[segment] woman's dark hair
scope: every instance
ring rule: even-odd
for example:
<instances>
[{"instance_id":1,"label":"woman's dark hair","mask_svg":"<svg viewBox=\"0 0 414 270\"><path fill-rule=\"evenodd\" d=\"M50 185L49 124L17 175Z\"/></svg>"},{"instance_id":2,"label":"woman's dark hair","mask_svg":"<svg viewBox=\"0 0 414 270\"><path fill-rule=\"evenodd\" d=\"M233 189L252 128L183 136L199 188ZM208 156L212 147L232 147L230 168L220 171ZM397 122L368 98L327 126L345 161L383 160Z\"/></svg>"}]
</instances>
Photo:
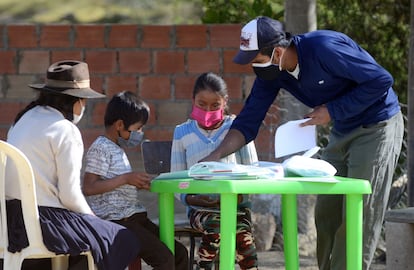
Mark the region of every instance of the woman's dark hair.
<instances>
[{"instance_id":1,"label":"woman's dark hair","mask_svg":"<svg viewBox=\"0 0 414 270\"><path fill-rule=\"evenodd\" d=\"M111 126L113 124L118 120L122 120L126 129L128 129L130 125L140 122L144 125L147 123L149 116L150 112L150 108L144 101L139 98L133 93L129 91L123 91L116 94L112 97L107 106L104 118L105 127Z\"/></svg>"},{"instance_id":2,"label":"woman's dark hair","mask_svg":"<svg viewBox=\"0 0 414 270\"><path fill-rule=\"evenodd\" d=\"M54 108L62 113L67 120L72 121L73 119L73 105L81 98L63 94L61 94L44 91L40 91L37 99L33 101L22 110L17 115L14 121L14 124L28 111L38 105L43 106L49 106Z\"/></svg>"},{"instance_id":3,"label":"woman's dark hair","mask_svg":"<svg viewBox=\"0 0 414 270\"><path fill-rule=\"evenodd\" d=\"M195 97L200 91L209 90L217 94L222 97L222 98L227 99L228 95L228 92L227 85L223 78L222 78L216 74L211 72L207 72L209 73L204 73L199 76L196 81L193 90L193 96L192 94L193 100ZM225 113L228 114L229 109L227 105L224 109Z\"/></svg>"}]
</instances>

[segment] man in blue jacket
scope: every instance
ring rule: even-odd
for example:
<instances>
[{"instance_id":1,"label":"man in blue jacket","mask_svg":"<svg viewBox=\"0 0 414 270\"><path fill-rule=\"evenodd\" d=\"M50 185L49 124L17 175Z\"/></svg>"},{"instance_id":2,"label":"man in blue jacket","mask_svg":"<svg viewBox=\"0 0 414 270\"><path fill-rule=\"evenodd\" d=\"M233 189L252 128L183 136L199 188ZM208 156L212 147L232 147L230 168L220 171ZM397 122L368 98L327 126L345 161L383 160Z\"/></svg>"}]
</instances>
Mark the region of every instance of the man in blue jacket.
<instances>
[{"instance_id":1,"label":"man in blue jacket","mask_svg":"<svg viewBox=\"0 0 414 270\"><path fill-rule=\"evenodd\" d=\"M392 88L393 80L392 76L374 60L372 56L346 35L333 31L321 30L293 36L284 31L282 23L267 17L258 17L242 27L240 49L233 61L240 65L250 64L257 76L244 106L221 145L203 160L217 160L233 152L256 137L262 121L281 88L289 92L304 104L313 109L305 116L310 119L302 125L326 125L332 121L329 143L322 153L322 158L335 166L340 176L368 179L372 186L372 194L364 198L364 216L363 269L369 269L378 241L387 204L393 175L401 149L404 128L398 98ZM317 258L320 269L346 269L345 226L342 195L319 195L315 209L315 220L317 231Z\"/></svg>"}]
</instances>

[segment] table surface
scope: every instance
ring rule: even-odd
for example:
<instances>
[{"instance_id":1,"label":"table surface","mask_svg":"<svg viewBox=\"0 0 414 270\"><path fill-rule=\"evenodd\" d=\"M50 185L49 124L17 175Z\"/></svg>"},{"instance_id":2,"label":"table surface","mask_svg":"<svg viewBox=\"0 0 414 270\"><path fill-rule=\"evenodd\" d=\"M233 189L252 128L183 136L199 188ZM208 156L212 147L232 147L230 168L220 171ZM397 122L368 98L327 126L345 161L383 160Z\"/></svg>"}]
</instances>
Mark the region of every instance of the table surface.
<instances>
[{"instance_id":1,"label":"table surface","mask_svg":"<svg viewBox=\"0 0 414 270\"><path fill-rule=\"evenodd\" d=\"M256 179L252 180L240 179L225 179L203 180L198 180L188 177L188 171L180 171L170 173L162 174L151 182L151 191L159 193L165 192L182 193L227 193L250 194L367 194L371 193L371 187L368 181L360 179L340 177L333 177L339 182L329 182L324 180L333 178L319 177L288 177L272 179ZM171 181L163 181L165 180L173 180Z\"/></svg>"}]
</instances>

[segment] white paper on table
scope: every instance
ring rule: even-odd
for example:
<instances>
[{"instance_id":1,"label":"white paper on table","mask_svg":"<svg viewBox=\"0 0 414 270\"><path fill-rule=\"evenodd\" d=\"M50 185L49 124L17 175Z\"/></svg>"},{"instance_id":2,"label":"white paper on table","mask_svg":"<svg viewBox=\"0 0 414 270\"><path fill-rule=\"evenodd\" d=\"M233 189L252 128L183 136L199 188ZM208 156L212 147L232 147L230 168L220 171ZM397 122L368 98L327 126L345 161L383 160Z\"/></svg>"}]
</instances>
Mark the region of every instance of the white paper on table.
<instances>
[{"instance_id":1,"label":"white paper on table","mask_svg":"<svg viewBox=\"0 0 414 270\"><path fill-rule=\"evenodd\" d=\"M307 150L311 149L316 147L316 125L301 127L300 124L309 120L309 118L297 120L290 121L278 127L276 131L275 138L275 157L277 158Z\"/></svg>"}]
</instances>

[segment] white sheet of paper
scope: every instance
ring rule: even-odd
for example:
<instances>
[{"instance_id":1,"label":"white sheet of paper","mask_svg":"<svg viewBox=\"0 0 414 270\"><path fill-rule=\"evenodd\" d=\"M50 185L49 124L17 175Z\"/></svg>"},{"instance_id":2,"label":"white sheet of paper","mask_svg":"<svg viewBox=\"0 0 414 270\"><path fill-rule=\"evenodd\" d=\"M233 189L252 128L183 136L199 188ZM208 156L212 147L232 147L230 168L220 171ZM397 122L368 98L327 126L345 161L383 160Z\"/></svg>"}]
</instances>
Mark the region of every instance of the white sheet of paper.
<instances>
[{"instance_id":1,"label":"white sheet of paper","mask_svg":"<svg viewBox=\"0 0 414 270\"><path fill-rule=\"evenodd\" d=\"M301 119L299 120L290 121L278 127L276 131L275 138L275 157L277 158L296 153L308 150L316 146L316 125L301 127L298 125L310 119Z\"/></svg>"}]
</instances>

